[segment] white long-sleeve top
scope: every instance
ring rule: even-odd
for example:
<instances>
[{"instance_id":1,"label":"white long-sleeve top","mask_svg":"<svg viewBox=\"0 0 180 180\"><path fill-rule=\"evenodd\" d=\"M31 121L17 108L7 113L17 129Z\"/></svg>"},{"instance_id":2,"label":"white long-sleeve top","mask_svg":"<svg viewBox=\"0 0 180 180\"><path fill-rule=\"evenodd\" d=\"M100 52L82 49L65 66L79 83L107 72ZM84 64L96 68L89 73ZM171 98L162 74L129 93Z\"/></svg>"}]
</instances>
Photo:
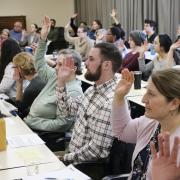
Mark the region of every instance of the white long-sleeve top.
<instances>
[{"instance_id":1,"label":"white long-sleeve top","mask_svg":"<svg viewBox=\"0 0 180 180\"><path fill-rule=\"evenodd\" d=\"M0 94L4 94L8 96L9 98L13 98L16 97L16 82L13 78L14 71L13 67L13 63L11 61L6 67L4 73L4 75L2 81L0 83ZM23 81L23 89L26 88L29 83L29 81L25 80L27 81Z\"/></svg>"},{"instance_id":2,"label":"white long-sleeve top","mask_svg":"<svg viewBox=\"0 0 180 180\"><path fill-rule=\"evenodd\" d=\"M0 84L0 93L1 93L5 94L11 98L14 97L16 97L16 83L14 79L13 80L13 75L14 71L13 68L13 64L11 61L6 67L5 69L3 78Z\"/></svg>"}]
</instances>

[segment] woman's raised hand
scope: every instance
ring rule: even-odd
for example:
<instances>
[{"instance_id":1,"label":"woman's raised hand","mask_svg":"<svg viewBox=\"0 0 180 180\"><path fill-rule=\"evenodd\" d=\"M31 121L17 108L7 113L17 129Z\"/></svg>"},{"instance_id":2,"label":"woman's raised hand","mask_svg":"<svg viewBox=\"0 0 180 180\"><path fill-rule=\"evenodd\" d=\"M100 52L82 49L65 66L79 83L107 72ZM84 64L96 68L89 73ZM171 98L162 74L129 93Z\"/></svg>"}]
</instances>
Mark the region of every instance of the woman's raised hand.
<instances>
[{"instance_id":1,"label":"woman's raised hand","mask_svg":"<svg viewBox=\"0 0 180 180\"><path fill-rule=\"evenodd\" d=\"M167 133L160 134L158 137L159 152L156 151L155 146L153 142L151 142L152 161L152 180L179 180L180 178L180 166L178 156L179 151L180 139L179 137L175 137L174 139L174 143L171 151L170 148L170 137L169 133L165 132Z\"/></svg>"},{"instance_id":2,"label":"woman's raised hand","mask_svg":"<svg viewBox=\"0 0 180 180\"><path fill-rule=\"evenodd\" d=\"M123 71L122 69L121 75L122 75L121 79L118 83L115 90L115 93L113 102L117 104L122 104L120 103L124 102L124 98L126 94L127 95L129 91L130 90L132 85L134 81L134 76L132 71L131 73L128 69L124 69Z\"/></svg>"}]
</instances>

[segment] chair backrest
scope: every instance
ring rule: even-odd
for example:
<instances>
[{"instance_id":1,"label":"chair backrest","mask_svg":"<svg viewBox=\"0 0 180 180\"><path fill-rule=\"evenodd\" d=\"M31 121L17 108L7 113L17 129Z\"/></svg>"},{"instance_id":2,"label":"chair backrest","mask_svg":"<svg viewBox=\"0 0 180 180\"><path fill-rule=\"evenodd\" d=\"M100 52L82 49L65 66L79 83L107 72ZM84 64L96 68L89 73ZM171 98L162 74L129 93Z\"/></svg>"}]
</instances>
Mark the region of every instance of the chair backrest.
<instances>
[{"instance_id":1,"label":"chair backrest","mask_svg":"<svg viewBox=\"0 0 180 180\"><path fill-rule=\"evenodd\" d=\"M114 141L112 147L110 151L110 154L108 158L107 171L107 175L111 174L112 175L122 174L129 173L131 171L131 167L132 155L134 150L135 144L126 143L118 140L119 139L114 139Z\"/></svg>"}]
</instances>

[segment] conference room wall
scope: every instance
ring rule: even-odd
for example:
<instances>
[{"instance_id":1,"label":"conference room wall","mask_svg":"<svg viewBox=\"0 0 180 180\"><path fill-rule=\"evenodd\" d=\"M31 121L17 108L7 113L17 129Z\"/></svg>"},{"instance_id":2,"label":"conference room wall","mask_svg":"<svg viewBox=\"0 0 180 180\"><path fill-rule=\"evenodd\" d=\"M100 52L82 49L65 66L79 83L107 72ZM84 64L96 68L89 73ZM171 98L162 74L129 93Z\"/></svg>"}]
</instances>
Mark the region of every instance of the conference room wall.
<instances>
[{"instance_id":1,"label":"conference room wall","mask_svg":"<svg viewBox=\"0 0 180 180\"><path fill-rule=\"evenodd\" d=\"M26 20L27 28L31 23L35 23L41 26L42 19L44 15L47 15L52 18L56 19L57 23L57 26L64 26L66 25L68 21L70 16L74 13L74 0L28 0L30 1L24 0L0 0L1 7L0 16L15 16L22 15L26 16Z\"/></svg>"}]
</instances>

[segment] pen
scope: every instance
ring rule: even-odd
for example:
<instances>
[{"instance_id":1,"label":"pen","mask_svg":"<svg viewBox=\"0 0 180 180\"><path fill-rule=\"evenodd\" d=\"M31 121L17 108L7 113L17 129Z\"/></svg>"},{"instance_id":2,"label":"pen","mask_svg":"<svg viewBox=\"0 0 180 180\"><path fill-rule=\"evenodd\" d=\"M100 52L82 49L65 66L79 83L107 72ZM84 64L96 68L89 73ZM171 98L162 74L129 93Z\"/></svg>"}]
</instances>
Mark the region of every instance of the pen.
<instances>
[{"instance_id":1,"label":"pen","mask_svg":"<svg viewBox=\"0 0 180 180\"><path fill-rule=\"evenodd\" d=\"M57 180L57 178L51 177L46 177L45 180Z\"/></svg>"}]
</instances>

